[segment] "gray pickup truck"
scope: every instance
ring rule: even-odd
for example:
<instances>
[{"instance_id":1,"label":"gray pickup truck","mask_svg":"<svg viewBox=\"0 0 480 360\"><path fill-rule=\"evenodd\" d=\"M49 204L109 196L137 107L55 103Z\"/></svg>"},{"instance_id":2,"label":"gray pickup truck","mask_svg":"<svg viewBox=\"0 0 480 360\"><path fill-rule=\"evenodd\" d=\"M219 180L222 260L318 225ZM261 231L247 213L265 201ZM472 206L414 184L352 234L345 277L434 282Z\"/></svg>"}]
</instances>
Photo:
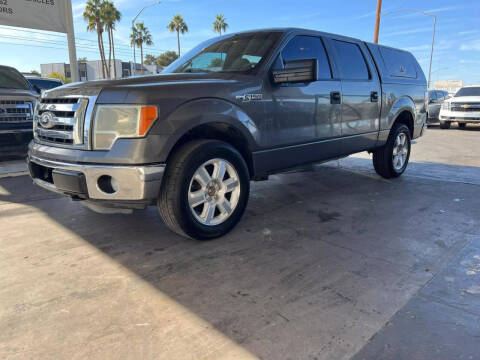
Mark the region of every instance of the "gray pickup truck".
<instances>
[{"instance_id":1,"label":"gray pickup truck","mask_svg":"<svg viewBox=\"0 0 480 360\"><path fill-rule=\"evenodd\" d=\"M0 65L0 157L13 156L25 156L27 152L27 147L33 136L32 131L33 112L37 96L23 75L14 68Z\"/></svg>"},{"instance_id":2,"label":"gray pickup truck","mask_svg":"<svg viewBox=\"0 0 480 360\"><path fill-rule=\"evenodd\" d=\"M34 123L34 139L29 146L29 169L34 182L43 187L102 207L137 208L157 204L162 218L169 228L179 234L199 239L209 239L223 235L233 228L242 216L248 201L250 180L266 180L269 174L341 157L366 150L372 152L374 168L382 177L390 178L402 175L408 163L412 140L423 134L426 117L426 80L420 67L411 53L342 36L309 30L288 28L246 32L226 35L204 42L173 63L160 75L112 81L99 81L66 85L44 93L36 108Z\"/></svg>"}]
</instances>

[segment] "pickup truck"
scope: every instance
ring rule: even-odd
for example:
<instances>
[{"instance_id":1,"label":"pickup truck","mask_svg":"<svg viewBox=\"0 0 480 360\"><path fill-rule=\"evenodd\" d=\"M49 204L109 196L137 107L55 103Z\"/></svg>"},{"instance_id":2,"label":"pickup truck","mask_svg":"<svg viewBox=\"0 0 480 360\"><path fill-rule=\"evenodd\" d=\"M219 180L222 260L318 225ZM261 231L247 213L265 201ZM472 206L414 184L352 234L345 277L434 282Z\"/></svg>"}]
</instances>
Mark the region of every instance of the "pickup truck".
<instances>
[{"instance_id":1,"label":"pickup truck","mask_svg":"<svg viewBox=\"0 0 480 360\"><path fill-rule=\"evenodd\" d=\"M33 136L32 129L33 114L37 95L32 89L30 85L20 72L11 67L0 65L0 157L13 156L26 156L28 145Z\"/></svg>"},{"instance_id":2,"label":"pickup truck","mask_svg":"<svg viewBox=\"0 0 480 360\"><path fill-rule=\"evenodd\" d=\"M467 86L458 90L454 97L444 101L441 107L439 118L440 120L440 126L442 129L446 129L450 128L452 122L457 122L458 127L462 129L466 127L467 123L480 123L480 85L475 86Z\"/></svg>"},{"instance_id":3,"label":"pickup truck","mask_svg":"<svg viewBox=\"0 0 480 360\"><path fill-rule=\"evenodd\" d=\"M224 235L238 223L247 205L251 180L265 180L272 174L365 151L373 153L373 167L383 178L399 177L406 170L411 150L411 140L422 135L426 119L426 79L416 59L407 52L343 36L308 30L287 28L228 34L202 43L166 68L161 75L110 81L100 81L71 84L44 92L36 108L34 138L29 147L29 169L34 182L43 187L101 207L138 208L156 204L166 225L176 233L196 239L210 239Z\"/></svg>"}]
</instances>

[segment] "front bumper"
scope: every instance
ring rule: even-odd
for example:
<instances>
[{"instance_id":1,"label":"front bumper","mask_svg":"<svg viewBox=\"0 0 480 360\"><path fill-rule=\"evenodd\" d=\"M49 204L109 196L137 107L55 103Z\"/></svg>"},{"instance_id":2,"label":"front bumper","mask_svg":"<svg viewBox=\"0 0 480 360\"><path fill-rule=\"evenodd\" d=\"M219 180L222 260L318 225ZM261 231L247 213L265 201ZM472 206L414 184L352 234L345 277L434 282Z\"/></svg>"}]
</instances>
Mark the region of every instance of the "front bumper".
<instances>
[{"instance_id":1,"label":"front bumper","mask_svg":"<svg viewBox=\"0 0 480 360\"><path fill-rule=\"evenodd\" d=\"M29 142L32 140L33 136L31 125L29 129L20 129L0 130L0 156L8 156L12 155L25 156L27 152Z\"/></svg>"},{"instance_id":2,"label":"front bumper","mask_svg":"<svg viewBox=\"0 0 480 360\"><path fill-rule=\"evenodd\" d=\"M34 183L46 189L79 199L97 202L104 206L131 208L139 208L155 203L158 197L161 183L165 168L165 164L143 165L139 166L105 165L60 162L40 158L29 154L28 159L29 170ZM107 181L111 181L110 187Z\"/></svg>"},{"instance_id":3,"label":"front bumper","mask_svg":"<svg viewBox=\"0 0 480 360\"><path fill-rule=\"evenodd\" d=\"M473 112L465 112L445 110L441 109L439 118L441 121L464 122L466 123L473 122L471 123L480 122L480 112L475 111Z\"/></svg>"}]
</instances>

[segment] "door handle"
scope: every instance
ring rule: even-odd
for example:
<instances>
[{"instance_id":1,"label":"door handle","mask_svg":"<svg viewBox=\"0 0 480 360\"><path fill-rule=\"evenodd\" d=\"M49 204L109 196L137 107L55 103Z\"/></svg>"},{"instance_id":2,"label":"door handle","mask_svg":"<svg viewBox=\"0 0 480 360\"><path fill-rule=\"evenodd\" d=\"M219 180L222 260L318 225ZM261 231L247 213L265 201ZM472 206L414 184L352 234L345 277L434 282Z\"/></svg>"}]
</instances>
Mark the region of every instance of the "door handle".
<instances>
[{"instance_id":1,"label":"door handle","mask_svg":"<svg viewBox=\"0 0 480 360\"><path fill-rule=\"evenodd\" d=\"M334 91L330 93L330 103L333 104L341 104L341 93L338 91Z\"/></svg>"},{"instance_id":2,"label":"door handle","mask_svg":"<svg viewBox=\"0 0 480 360\"><path fill-rule=\"evenodd\" d=\"M378 102L379 98L378 93L377 91L372 91L371 94L370 99L371 97L371 102Z\"/></svg>"}]
</instances>

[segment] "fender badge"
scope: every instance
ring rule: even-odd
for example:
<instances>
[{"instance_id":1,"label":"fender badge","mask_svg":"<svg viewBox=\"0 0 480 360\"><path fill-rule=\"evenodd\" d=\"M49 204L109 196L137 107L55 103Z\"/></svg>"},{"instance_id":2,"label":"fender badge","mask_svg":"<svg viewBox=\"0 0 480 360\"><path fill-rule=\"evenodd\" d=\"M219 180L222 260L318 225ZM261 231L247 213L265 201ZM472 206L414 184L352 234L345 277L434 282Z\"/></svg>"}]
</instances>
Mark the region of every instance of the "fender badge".
<instances>
[{"instance_id":1,"label":"fender badge","mask_svg":"<svg viewBox=\"0 0 480 360\"><path fill-rule=\"evenodd\" d=\"M236 100L239 100L243 102L257 101L263 99L263 95L261 94L246 94L242 95L236 96Z\"/></svg>"}]
</instances>

